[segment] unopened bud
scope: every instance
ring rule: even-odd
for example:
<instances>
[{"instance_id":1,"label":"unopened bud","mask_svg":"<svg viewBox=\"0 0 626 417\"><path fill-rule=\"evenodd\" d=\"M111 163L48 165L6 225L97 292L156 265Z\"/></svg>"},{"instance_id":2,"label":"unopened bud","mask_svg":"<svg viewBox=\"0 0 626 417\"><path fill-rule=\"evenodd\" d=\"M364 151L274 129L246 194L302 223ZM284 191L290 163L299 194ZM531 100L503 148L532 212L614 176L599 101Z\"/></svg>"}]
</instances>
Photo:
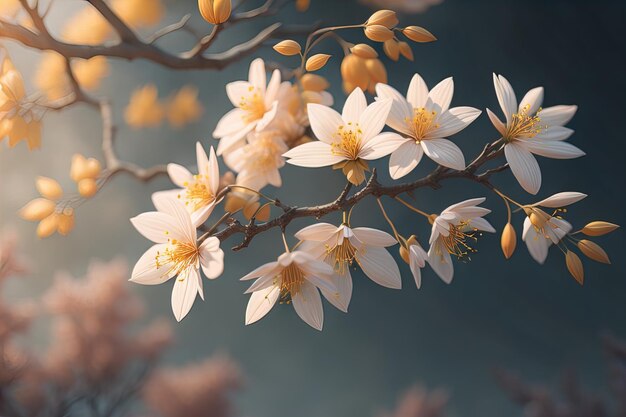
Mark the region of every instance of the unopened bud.
<instances>
[{"instance_id":1,"label":"unopened bud","mask_svg":"<svg viewBox=\"0 0 626 417\"><path fill-rule=\"evenodd\" d=\"M364 31L366 37L373 41L378 42L384 42L390 39L394 36L392 31L386 27L382 25L372 25L366 27Z\"/></svg>"},{"instance_id":2,"label":"unopened bud","mask_svg":"<svg viewBox=\"0 0 626 417\"><path fill-rule=\"evenodd\" d=\"M388 39L390 40L385 41L383 45L383 49L385 53L388 57L394 61L398 61L400 54L400 50L399 45L397 41L393 39Z\"/></svg>"},{"instance_id":3,"label":"unopened bud","mask_svg":"<svg viewBox=\"0 0 626 417\"><path fill-rule=\"evenodd\" d=\"M305 66L306 70L311 72L316 71L320 69L325 66L329 59L330 59L331 55L325 54L317 54L310 57L306 62Z\"/></svg>"},{"instance_id":4,"label":"unopened bud","mask_svg":"<svg viewBox=\"0 0 626 417\"><path fill-rule=\"evenodd\" d=\"M308 91L320 92L326 90L331 86L328 82L324 77L314 74L307 73L302 76L300 80L303 90Z\"/></svg>"},{"instance_id":5,"label":"unopened bud","mask_svg":"<svg viewBox=\"0 0 626 417\"><path fill-rule=\"evenodd\" d=\"M85 198L89 198L96 194L98 189L97 184L95 180L91 178L86 178L79 181L77 185L79 194Z\"/></svg>"},{"instance_id":6,"label":"unopened bud","mask_svg":"<svg viewBox=\"0 0 626 417\"><path fill-rule=\"evenodd\" d=\"M403 41L399 41L398 44L401 55L405 57L407 60L412 61L414 60L414 57L412 49L408 43Z\"/></svg>"},{"instance_id":7,"label":"unopened bud","mask_svg":"<svg viewBox=\"0 0 626 417\"><path fill-rule=\"evenodd\" d=\"M409 39L415 42L425 43L430 42L437 40L437 39L434 35L424 28L417 26L410 26L403 29L402 33Z\"/></svg>"},{"instance_id":8,"label":"unopened bud","mask_svg":"<svg viewBox=\"0 0 626 417\"><path fill-rule=\"evenodd\" d=\"M48 216L42 219L38 225L36 233L39 238L45 238L53 234L57 230L59 223L59 213L53 213Z\"/></svg>"},{"instance_id":9,"label":"unopened bud","mask_svg":"<svg viewBox=\"0 0 626 417\"><path fill-rule=\"evenodd\" d=\"M231 0L198 0L198 4L199 10L203 18L208 22L212 24L220 24L226 22L229 18L231 14L232 5L231 4Z\"/></svg>"},{"instance_id":10,"label":"unopened bud","mask_svg":"<svg viewBox=\"0 0 626 417\"><path fill-rule=\"evenodd\" d=\"M370 59L377 58L378 54L374 48L366 44L363 43L353 46L350 50L353 54L359 57L366 59Z\"/></svg>"},{"instance_id":11,"label":"unopened bud","mask_svg":"<svg viewBox=\"0 0 626 417\"><path fill-rule=\"evenodd\" d=\"M379 10L371 15L367 21L365 26L380 25L390 29L396 26L399 22L395 11L389 10Z\"/></svg>"},{"instance_id":12,"label":"unopened bud","mask_svg":"<svg viewBox=\"0 0 626 417\"><path fill-rule=\"evenodd\" d=\"M591 259L601 263L609 264L611 263L609 258L605 251L599 245L594 242L589 240L584 239L579 241L577 245L578 247L584 255Z\"/></svg>"},{"instance_id":13,"label":"unopened bud","mask_svg":"<svg viewBox=\"0 0 626 417\"><path fill-rule=\"evenodd\" d=\"M20 209L19 214L23 219L31 221L38 221L43 219L47 217L54 212L55 208L55 204L54 202L44 198L37 198L27 203L24 207Z\"/></svg>"},{"instance_id":14,"label":"unopened bud","mask_svg":"<svg viewBox=\"0 0 626 417\"><path fill-rule=\"evenodd\" d=\"M582 229L582 233L588 236L601 236L612 232L621 226L603 221L594 221L589 223Z\"/></svg>"},{"instance_id":15,"label":"unopened bud","mask_svg":"<svg viewBox=\"0 0 626 417\"><path fill-rule=\"evenodd\" d=\"M584 271L582 263L579 257L573 251L567 250L565 258L567 268L571 275L575 278L578 283L582 285L584 281Z\"/></svg>"},{"instance_id":16,"label":"unopened bud","mask_svg":"<svg viewBox=\"0 0 626 417\"><path fill-rule=\"evenodd\" d=\"M36 187L39 193L44 197L51 200L55 200L59 199L63 195L63 191L61 187L57 181L53 179L46 177L39 176L36 180Z\"/></svg>"},{"instance_id":17,"label":"unopened bud","mask_svg":"<svg viewBox=\"0 0 626 417\"><path fill-rule=\"evenodd\" d=\"M501 247L503 252L506 259L509 259L513 254L516 248L517 239L515 230L511 223L507 223L504 228L502 232L501 239Z\"/></svg>"},{"instance_id":18,"label":"unopened bud","mask_svg":"<svg viewBox=\"0 0 626 417\"><path fill-rule=\"evenodd\" d=\"M301 51L301 47L296 41L290 40L284 40L274 45L273 49L279 53L286 56L298 55Z\"/></svg>"}]
</instances>

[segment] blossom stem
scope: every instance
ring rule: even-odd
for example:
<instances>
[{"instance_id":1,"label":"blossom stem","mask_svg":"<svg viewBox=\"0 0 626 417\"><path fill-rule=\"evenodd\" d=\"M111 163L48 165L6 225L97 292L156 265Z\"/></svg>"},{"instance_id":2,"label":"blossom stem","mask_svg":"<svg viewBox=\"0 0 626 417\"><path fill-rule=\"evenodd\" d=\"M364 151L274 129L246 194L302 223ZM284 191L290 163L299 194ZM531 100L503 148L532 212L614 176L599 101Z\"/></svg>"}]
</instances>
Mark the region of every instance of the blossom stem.
<instances>
[{"instance_id":1,"label":"blossom stem","mask_svg":"<svg viewBox=\"0 0 626 417\"><path fill-rule=\"evenodd\" d=\"M198 240L199 245L200 244L210 236L217 228L222 223L231 216L232 213L227 211L221 216L219 220L212 225Z\"/></svg>"},{"instance_id":2,"label":"blossom stem","mask_svg":"<svg viewBox=\"0 0 626 417\"><path fill-rule=\"evenodd\" d=\"M263 198L264 198L270 202L275 203L275 200L258 191L251 188L239 185L229 185L228 187L232 189L233 188L239 188L253 193Z\"/></svg>"},{"instance_id":3,"label":"blossom stem","mask_svg":"<svg viewBox=\"0 0 626 417\"><path fill-rule=\"evenodd\" d=\"M391 228L397 241L401 243L402 242L404 241L397 231L396 227L395 226L389 217L385 210L380 198L377 198L377 202L386 221L387 221Z\"/></svg>"},{"instance_id":4,"label":"blossom stem","mask_svg":"<svg viewBox=\"0 0 626 417\"><path fill-rule=\"evenodd\" d=\"M394 198L399 202L411 210L429 219L430 217L430 215L419 209L418 209L402 199L400 197L396 196Z\"/></svg>"},{"instance_id":5,"label":"blossom stem","mask_svg":"<svg viewBox=\"0 0 626 417\"><path fill-rule=\"evenodd\" d=\"M288 254L290 251L290 249L286 239L285 233L284 229L281 233L283 242L284 244L285 250Z\"/></svg>"}]
</instances>

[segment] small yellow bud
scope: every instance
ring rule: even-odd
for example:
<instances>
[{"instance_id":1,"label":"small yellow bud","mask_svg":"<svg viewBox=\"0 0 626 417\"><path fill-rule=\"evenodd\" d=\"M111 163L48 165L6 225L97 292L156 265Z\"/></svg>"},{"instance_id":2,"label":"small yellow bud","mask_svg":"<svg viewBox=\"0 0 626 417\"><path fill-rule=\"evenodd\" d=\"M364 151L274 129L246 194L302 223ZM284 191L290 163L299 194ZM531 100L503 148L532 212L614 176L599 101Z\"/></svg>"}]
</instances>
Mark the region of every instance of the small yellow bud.
<instances>
[{"instance_id":1,"label":"small yellow bud","mask_svg":"<svg viewBox=\"0 0 626 417\"><path fill-rule=\"evenodd\" d=\"M513 254L516 248L517 241L516 234L514 227L509 223L507 223L504 228L501 237L501 247L503 252L506 259L509 259Z\"/></svg>"},{"instance_id":2,"label":"small yellow bud","mask_svg":"<svg viewBox=\"0 0 626 417\"><path fill-rule=\"evenodd\" d=\"M310 5L310 0L296 0L296 5L295 3L296 9L297 11L302 12L307 11Z\"/></svg>"},{"instance_id":3,"label":"small yellow bud","mask_svg":"<svg viewBox=\"0 0 626 417\"><path fill-rule=\"evenodd\" d=\"M364 30L365 36L371 40L377 42L384 42L395 37L392 31L386 27L381 25L373 25L367 26Z\"/></svg>"},{"instance_id":4,"label":"small yellow bud","mask_svg":"<svg viewBox=\"0 0 626 417\"><path fill-rule=\"evenodd\" d=\"M391 29L397 25L399 21L395 12L391 10L379 10L371 15L367 21L365 26L379 25L383 26L387 28Z\"/></svg>"},{"instance_id":5,"label":"small yellow bud","mask_svg":"<svg viewBox=\"0 0 626 417\"><path fill-rule=\"evenodd\" d=\"M383 45L383 49L385 53L388 57L394 61L398 61L400 54L400 49L399 45L397 41L393 39L388 39L390 40L385 41Z\"/></svg>"},{"instance_id":6,"label":"small yellow bud","mask_svg":"<svg viewBox=\"0 0 626 417\"><path fill-rule=\"evenodd\" d=\"M583 265L579 257L573 251L567 250L565 258L566 260L566 264L567 268L571 275L575 278L578 283L582 285L584 281L584 272Z\"/></svg>"},{"instance_id":7,"label":"small yellow bud","mask_svg":"<svg viewBox=\"0 0 626 417\"><path fill-rule=\"evenodd\" d=\"M621 226L603 221L594 221L589 223L582 229L582 233L588 236L601 236L612 232Z\"/></svg>"},{"instance_id":8,"label":"small yellow bud","mask_svg":"<svg viewBox=\"0 0 626 417\"><path fill-rule=\"evenodd\" d=\"M344 87L347 91L351 92L354 88L359 87L363 90L365 90L370 82L370 78L366 64L366 60L354 54L348 54L343 60L341 66L341 74L344 81ZM349 86L352 88L348 90Z\"/></svg>"},{"instance_id":9,"label":"small yellow bud","mask_svg":"<svg viewBox=\"0 0 626 417\"><path fill-rule=\"evenodd\" d=\"M530 221L533 226L537 229L543 229L544 226L547 219L543 216L537 212L534 211L530 213L529 218Z\"/></svg>"},{"instance_id":10,"label":"small yellow bud","mask_svg":"<svg viewBox=\"0 0 626 417\"><path fill-rule=\"evenodd\" d=\"M85 198L89 198L96 194L98 189L97 184L95 180L91 178L85 178L80 180L77 185L79 194Z\"/></svg>"},{"instance_id":11,"label":"small yellow bud","mask_svg":"<svg viewBox=\"0 0 626 417\"><path fill-rule=\"evenodd\" d=\"M101 165L99 161L97 159L93 158L89 158L86 160L84 175L89 178L95 178L100 174L101 170Z\"/></svg>"},{"instance_id":12,"label":"small yellow bud","mask_svg":"<svg viewBox=\"0 0 626 417\"><path fill-rule=\"evenodd\" d=\"M409 253L407 249L403 246L401 245L399 249L399 253L401 257L406 264L410 264Z\"/></svg>"},{"instance_id":13,"label":"small yellow bud","mask_svg":"<svg viewBox=\"0 0 626 417\"><path fill-rule=\"evenodd\" d=\"M284 40L274 45L273 49L279 53L286 56L298 55L301 51L301 46L296 41L290 40Z\"/></svg>"},{"instance_id":14,"label":"small yellow bud","mask_svg":"<svg viewBox=\"0 0 626 417\"><path fill-rule=\"evenodd\" d=\"M601 263L609 264L611 263L609 258L605 251L597 244L595 242L588 240L584 239L579 241L577 245L578 247L584 255L591 259Z\"/></svg>"},{"instance_id":15,"label":"small yellow bud","mask_svg":"<svg viewBox=\"0 0 626 417\"><path fill-rule=\"evenodd\" d=\"M330 59L331 55L325 54L317 54L310 57L306 62L305 66L306 70L311 72L316 71L320 69L325 66L329 59Z\"/></svg>"},{"instance_id":16,"label":"small yellow bud","mask_svg":"<svg viewBox=\"0 0 626 417\"><path fill-rule=\"evenodd\" d=\"M70 208L65 208L62 213L58 215L59 219L58 224L58 231L61 235L65 236L70 233L74 226L74 210Z\"/></svg>"},{"instance_id":17,"label":"small yellow bud","mask_svg":"<svg viewBox=\"0 0 626 417\"><path fill-rule=\"evenodd\" d=\"M410 26L403 29L402 33L409 39L415 42L425 43L430 42L437 40L437 39L434 35L424 28L417 26Z\"/></svg>"},{"instance_id":18,"label":"small yellow bud","mask_svg":"<svg viewBox=\"0 0 626 417\"><path fill-rule=\"evenodd\" d=\"M414 60L414 57L412 49L408 43L403 41L399 41L398 44L401 55L405 57L407 60L412 61Z\"/></svg>"},{"instance_id":19,"label":"small yellow bud","mask_svg":"<svg viewBox=\"0 0 626 417\"><path fill-rule=\"evenodd\" d=\"M45 238L51 235L58 229L60 217L59 213L53 213L48 216L42 219L38 225L36 233L39 238Z\"/></svg>"},{"instance_id":20,"label":"small yellow bud","mask_svg":"<svg viewBox=\"0 0 626 417\"><path fill-rule=\"evenodd\" d=\"M39 176L36 180L36 187L39 193L44 197L51 200L55 200L59 199L63 195L63 191L61 187L57 181L53 179L46 177Z\"/></svg>"},{"instance_id":21,"label":"small yellow bud","mask_svg":"<svg viewBox=\"0 0 626 417\"><path fill-rule=\"evenodd\" d=\"M38 221L43 219L47 217L54 212L56 206L54 202L44 198L36 198L29 202L22 208L20 209L19 214L23 219L30 221Z\"/></svg>"},{"instance_id":22,"label":"small yellow bud","mask_svg":"<svg viewBox=\"0 0 626 417\"><path fill-rule=\"evenodd\" d=\"M354 46L349 50L354 54L359 57L366 59L372 59L378 57L378 53L369 45L362 43Z\"/></svg>"},{"instance_id":23,"label":"small yellow bud","mask_svg":"<svg viewBox=\"0 0 626 417\"><path fill-rule=\"evenodd\" d=\"M387 73L383 63L378 59L374 59L368 60L365 63L367 70L371 78L370 86L375 86L376 83L387 83Z\"/></svg>"},{"instance_id":24,"label":"small yellow bud","mask_svg":"<svg viewBox=\"0 0 626 417\"><path fill-rule=\"evenodd\" d=\"M302 76L300 80L303 90L307 91L320 92L326 90L330 87L329 83L324 77L314 74L307 73Z\"/></svg>"},{"instance_id":25,"label":"small yellow bud","mask_svg":"<svg viewBox=\"0 0 626 417\"><path fill-rule=\"evenodd\" d=\"M70 170L70 176L72 180L76 182L80 181L80 179L84 178L84 169L85 171L86 160L84 156L80 154L74 154L72 160Z\"/></svg>"},{"instance_id":26,"label":"small yellow bud","mask_svg":"<svg viewBox=\"0 0 626 417\"><path fill-rule=\"evenodd\" d=\"M203 18L208 22L212 24L220 24L226 22L229 18L231 14L232 5L231 4L231 0L198 0L198 4L199 10Z\"/></svg>"}]
</instances>

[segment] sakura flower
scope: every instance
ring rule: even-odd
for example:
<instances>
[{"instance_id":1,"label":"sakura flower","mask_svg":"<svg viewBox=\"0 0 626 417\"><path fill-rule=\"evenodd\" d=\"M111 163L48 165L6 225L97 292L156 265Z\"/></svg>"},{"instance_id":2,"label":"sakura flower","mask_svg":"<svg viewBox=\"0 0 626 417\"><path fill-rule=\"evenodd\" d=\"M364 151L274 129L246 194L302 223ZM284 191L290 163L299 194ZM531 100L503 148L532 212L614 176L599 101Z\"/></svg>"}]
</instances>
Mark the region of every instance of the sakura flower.
<instances>
[{"instance_id":1,"label":"sakura flower","mask_svg":"<svg viewBox=\"0 0 626 417\"><path fill-rule=\"evenodd\" d=\"M157 285L175 277L171 301L173 313L177 321L181 321L190 310L198 293L203 300L203 283L199 272L200 266L208 279L217 278L223 271L223 252L219 247L219 240L215 237L208 237L198 245L196 226L182 203L177 200L163 196L157 196L154 201L158 211L143 213L131 219L132 223L141 234L155 244L143 254L134 267L130 281L145 285Z\"/></svg>"},{"instance_id":2,"label":"sakura flower","mask_svg":"<svg viewBox=\"0 0 626 417\"><path fill-rule=\"evenodd\" d=\"M245 293L253 293L247 305L245 325L249 325L261 319L268 313L278 300L293 304L295 310L302 320L315 329L322 330L323 324L323 308L318 288L328 291L337 291L329 277L333 272L331 267L302 251L284 252L276 261L264 264L240 279L244 280L257 279Z\"/></svg>"},{"instance_id":3,"label":"sakura flower","mask_svg":"<svg viewBox=\"0 0 626 417\"><path fill-rule=\"evenodd\" d=\"M353 228L344 223L338 227L328 223L318 223L302 229L294 235L303 242L301 248L319 259L323 260L334 268L332 279L336 288L335 292L321 287L322 293L329 302L342 311L347 312L352 292L352 280L349 268L356 262L370 279L380 285L388 288L401 289L401 278L398 266L393 258L385 248L397 243L394 237L383 231L365 227Z\"/></svg>"},{"instance_id":4,"label":"sakura flower","mask_svg":"<svg viewBox=\"0 0 626 417\"><path fill-rule=\"evenodd\" d=\"M259 190L268 184L279 188L282 184L282 181L279 170L284 166L285 162L283 155L288 149L284 141L282 132L275 130L266 130L262 132L250 134L246 145L224 155L224 160L229 167L238 173L237 180L237 184L242 185L257 190Z\"/></svg>"},{"instance_id":5,"label":"sakura flower","mask_svg":"<svg viewBox=\"0 0 626 417\"><path fill-rule=\"evenodd\" d=\"M409 86L406 98L393 88L385 84L376 84L377 99L393 99L393 105L386 124L403 135L403 143L391 155L389 165L390 176L396 180L406 175L418 165L424 154L440 165L462 171L465 167L465 161L462 151L452 142L446 138L461 131L471 123L480 115L481 111L471 107L461 107L449 108L453 95L454 86L452 78L448 78L442 81L429 91L424 81L419 74L415 74Z\"/></svg>"},{"instance_id":6,"label":"sakura flower","mask_svg":"<svg viewBox=\"0 0 626 417\"><path fill-rule=\"evenodd\" d=\"M229 99L236 108L230 111L222 117L213 133L214 138L221 139L216 153L220 155L237 145L252 131L262 131L275 117L278 103L277 98L278 91L281 84L281 78L279 69L274 71L269 82L266 87L266 73L264 61L258 57L250 65L248 81L237 81L227 84L226 89Z\"/></svg>"},{"instance_id":7,"label":"sakura flower","mask_svg":"<svg viewBox=\"0 0 626 417\"><path fill-rule=\"evenodd\" d=\"M178 189L158 192L153 195L153 199L165 196L178 199L182 202L190 215L194 224L202 224L209 216L218 202L217 198L220 179L218 162L213 147L210 148L210 156L208 157L201 144L197 141L196 146L196 151L198 170L198 174L193 174L186 168L180 165L172 163L168 164L167 169L171 181L181 189Z\"/></svg>"},{"instance_id":8,"label":"sakura flower","mask_svg":"<svg viewBox=\"0 0 626 417\"><path fill-rule=\"evenodd\" d=\"M494 233L496 231L487 220L482 218L492 210L477 206L485 201L485 198L474 198L450 206L436 216L432 216L432 229L429 242L428 261L431 266L444 282L448 283L452 281L454 270L451 254L460 259L467 258L469 254L475 252L469 241L477 239L476 232L483 231Z\"/></svg>"},{"instance_id":9,"label":"sakura flower","mask_svg":"<svg viewBox=\"0 0 626 417\"><path fill-rule=\"evenodd\" d=\"M392 100L381 100L368 106L363 91L357 87L347 99L341 115L331 108L318 104L308 104L308 113L311 126L313 132L319 140L303 144L288 151L284 156L290 158L287 162L294 165L305 167L317 167L332 166L336 169L341 168L349 181L357 186L365 180L364 172L368 169L368 160L374 160L390 154L403 142L403 138L394 133L380 133L383 128L392 105Z\"/></svg>"},{"instance_id":10,"label":"sakura flower","mask_svg":"<svg viewBox=\"0 0 626 417\"><path fill-rule=\"evenodd\" d=\"M572 230L572 225L561 217L560 213L564 211L562 208L586 198L586 194L575 192L561 192L534 204L525 206L523 208L527 216L524 221L522 239L526 244L532 258L539 263L543 264L548 254L549 247L553 244L558 244L562 238ZM556 209L553 213L549 214L539 207Z\"/></svg>"},{"instance_id":11,"label":"sakura flower","mask_svg":"<svg viewBox=\"0 0 626 417\"><path fill-rule=\"evenodd\" d=\"M409 266L415 281L417 288L420 289L421 285L421 269L425 267L428 260L428 255L427 253L418 242L415 236L411 236L406 242L406 247L402 246L400 249L400 254L402 258Z\"/></svg>"},{"instance_id":12,"label":"sakura flower","mask_svg":"<svg viewBox=\"0 0 626 417\"><path fill-rule=\"evenodd\" d=\"M493 124L500 133L505 144L504 148L505 156L513 174L523 189L532 194L536 194L539 190L541 185L541 172L537 161L534 155L557 159L570 159L584 156L584 152L575 146L564 141L574 133L572 129L564 127L572 118L576 112L578 106L572 105L561 105L542 109L541 105L543 101L544 91L542 86L529 90L518 104L514 91L509 82L501 75L494 74L493 79L495 90L501 108L505 116L506 123L502 122L494 113L487 109L487 113Z\"/></svg>"}]
</instances>

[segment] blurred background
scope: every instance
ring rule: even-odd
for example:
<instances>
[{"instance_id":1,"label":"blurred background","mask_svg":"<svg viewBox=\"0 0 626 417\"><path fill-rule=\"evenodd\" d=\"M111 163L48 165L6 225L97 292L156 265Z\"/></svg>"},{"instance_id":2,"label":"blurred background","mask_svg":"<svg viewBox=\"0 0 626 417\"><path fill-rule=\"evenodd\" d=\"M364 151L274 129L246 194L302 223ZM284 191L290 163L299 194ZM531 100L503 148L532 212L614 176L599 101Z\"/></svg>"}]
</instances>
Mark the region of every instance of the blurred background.
<instances>
[{"instance_id":1,"label":"blurred background","mask_svg":"<svg viewBox=\"0 0 626 417\"><path fill-rule=\"evenodd\" d=\"M580 286L569 276L560 253L554 249L544 266L536 265L521 242L512 260L504 261L497 236L484 236L471 263L457 263L454 282L447 286L426 267L421 291L416 289L407 266L401 263L404 279L402 292L378 287L359 273L354 273L355 291L347 316L326 304L324 332L316 332L301 322L290 306L281 305L259 324L243 326L247 297L238 278L281 253L280 237L275 231L258 237L248 250L227 254L225 275L205 285L205 302L197 301L187 319L174 326L177 342L165 360L173 364L188 362L214 352L228 352L244 369L248 387L236 400L241 415L259 417L312 417L372 415L372 410L390 407L401 390L417 381L450 392L450 416L481 417L523 415L498 386L491 371L496 367L519 371L528 381L556 381L564 366L576 369L584 384L600 392L607 387L599 337L604 331L626 338L626 265L620 253L625 243L622 231L600 239L614 263L610 266L586 262L586 285ZM466 105L500 112L492 85L491 72L506 75L520 98L530 87L545 86L545 106L576 103L580 109L570 126L577 131L570 141L587 152L586 158L566 161L539 159L545 182L537 199L562 191L581 191L590 197L571 207L566 216L577 228L594 219L623 223L625 182L623 108L626 80L624 76L626 4L621 1L552 0L544 1L447 0L422 14L400 14L401 23L424 26L437 36L438 42L414 46L415 62L386 62L391 85L404 92L412 75L418 71L430 86L451 75L455 80L454 105ZM69 167L73 152L100 158L100 114L82 106L46 116L41 150L29 153L24 146L0 150L0 228L11 227L18 231L24 251L32 260L33 274L10 284L4 295L10 300L35 299L48 287L55 272L62 269L81 276L92 259L109 260L121 255L132 265L150 244L132 228L128 219L152 208L150 194L171 187L167 177L143 184L121 174L76 212L76 228L68 237L35 238L35 225L18 219L17 210L36 195L33 178L38 175L51 176L70 188ZM115 120L120 125L118 150L121 157L146 166L166 162L195 165L194 143L214 144L211 134L217 121L231 106L224 91L225 83L246 78L250 57L221 72L174 72L144 61L131 62L111 61L111 73L99 91L114 99ZM154 82L163 96L189 83L197 85L205 110L202 119L182 130L162 128L133 130L123 123L123 110L134 87ZM332 200L344 185L342 175L329 169L311 170L288 166L282 171L284 187L266 192L294 205L311 205ZM507 220L501 200L476 184L450 180L440 191L420 190L416 195L419 206L433 213L468 197L487 196L486 205L495 210L488 218L499 229ZM354 1L312 0L309 12L302 14L288 7L275 19L292 23L349 24L366 20L372 10ZM498 134L484 115L454 139L469 159ZM170 307L171 286L128 286L148 305L148 317L164 316L173 323ZM388 201L387 209L401 231L426 237L429 229L407 210ZM334 57L321 73L330 79L337 106L345 100L339 75L340 50L330 40L323 49L333 51ZM7 42L15 64L30 81L38 53ZM371 200L354 210L353 224L387 228ZM225 47L256 34L267 22L259 21L230 32L219 41ZM520 201L531 202L507 171L494 178L495 185ZM169 15L163 22L173 22L197 7L194 0L164 1ZM49 328L40 324L25 341L34 349L45 346ZM80 2L59 0L49 18L59 22ZM163 42L164 47L181 50L193 40L183 33ZM425 159L407 180L427 174L434 166ZM253 55L284 62L267 46ZM379 162L382 182L389 182L385 160ZM309 221L294 222L288 231L293 233ZM361 32L345 35L351 41L361 40ZM226 248L237 243L236 236L222 244ZM522 217L515 217L516 229L521 232ZM203 22L194 14L193 24L202 28Z\"/></svg>"}]
</instances>

